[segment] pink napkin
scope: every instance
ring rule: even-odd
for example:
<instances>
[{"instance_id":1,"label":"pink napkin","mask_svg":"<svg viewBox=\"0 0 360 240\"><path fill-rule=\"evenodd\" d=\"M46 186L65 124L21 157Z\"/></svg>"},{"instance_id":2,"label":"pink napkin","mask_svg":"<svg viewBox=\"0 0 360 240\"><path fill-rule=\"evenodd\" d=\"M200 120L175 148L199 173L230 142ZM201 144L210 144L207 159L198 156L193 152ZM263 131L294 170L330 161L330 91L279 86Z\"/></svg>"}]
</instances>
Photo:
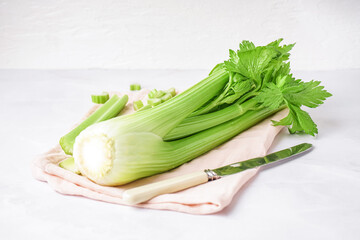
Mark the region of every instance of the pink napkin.
<instances>
[{"instance_id":1,"label":"pink napkin","mask_svg":"<svg viewBox=\"0 0 360 240\"><path fill-rule=\"evenodd\" d=\"M68 157L62 150L59 144L45 153L37 157L34 162L32 168L33 174L36 179L47 182L55 191L63 194L81 196L106 202L125 205L122 199L122 194L124 190L134 187L201 170L214 168L251 158L262 156L266 154L275 137L283 127L273 127L269 119L279 120L287 114L286 110L280 112L268 119L240 134L224 144L201 156L171 171L165 173L142 179L126 185L117 187L107 187L98 185L83 176L78 175L59 167L58 163ZM249 170L191 188L175 193L161 195L141 204L135 205L138 207L156 209L163 209L195 214L209 214L218 212L228 206L236 193L248 180L255 176L259 168ZM143 90L136 92L128 92L129 102L121 114L127 114L133 112L132 101L140 99L145 99L149 90ZM88 116L100 106L96 105L90 109L84 118Z\"/></svg>"}]
</instances>

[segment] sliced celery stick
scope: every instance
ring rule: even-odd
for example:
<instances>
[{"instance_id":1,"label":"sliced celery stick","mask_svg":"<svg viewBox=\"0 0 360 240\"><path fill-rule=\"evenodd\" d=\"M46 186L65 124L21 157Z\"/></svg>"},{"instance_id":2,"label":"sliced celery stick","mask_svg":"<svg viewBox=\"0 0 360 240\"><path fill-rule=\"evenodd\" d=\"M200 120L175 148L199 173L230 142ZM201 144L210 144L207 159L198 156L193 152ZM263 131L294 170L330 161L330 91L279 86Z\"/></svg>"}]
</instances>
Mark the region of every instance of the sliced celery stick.
<instances>
[{"instance_id":1,"label":"sliced celery stick","mask_svg":"<svg viewBox=\"0 0 360 240\"><path fill-rule=\"evenodd\" d=\"M130 90L133 91L141 90L141 88L140 84L131 84L130 86Z\"/></svg>"},{"instance_id":2,"label":"sliced celery stick","mask_svg":"<svg viewBox=\"0 0 360 240\"><path fill-rule=\"evenodd\" d=\"M91 95L92 102L98 104L103 104L109 100L109 94L106 92L101 93L103 94L95 95Z\"/></svg>"},{"instance_id":3,"label":"sliced celery stick","mask_svg":"<svg viewBox=\"0 0 360 240\"><path fill-rule=\"evenodd\" d=\"M174 96L176 95L176 91L175 88L171 88L166 91L166 92L172 94L170 95Z\"/></svg>"},{"instance_id":4,"label":"sliced celery stick","mask_svg":"<svg viewBox=\"0 0 360 240\"><path fill-rule=\"evenodd\" d=\"M80 133L82 131L89 126L95 123L99 122L104 121L117 116L125 106L128 100L128 96L126 95L120 97L114 94L106 103L99 108L91 115L71 131L62 137L61 138L59 143L66 154L72 155L73 151L73 146L76 138Z\"/></svg>"},{"instance_id":5,"label":"sliced celery stick","mask_svg":"<svg viewBox=\"0 0 360 240\"><path fill-rule=\"evenodd\" d=\"M159 98L156 98L152 99L148 99L147 103L152 106L153 106L153 107L158 105L162 103L162 100Z\"/></svg>"},{"instance_id":6,"label":"sliced celery stick","mask_svg":"<svg viewBox=\"0 0 360 240\"><path fill-rule=\"evenodd\" d=\"M148 93L148 98L151 99L155 98L157 94L157 90L155 89L154 89Z\"/></svg>"},{"instance_id":7,"label":"sliced celery stick","mask_svg":"<svg viewBox=\"0 0 360 240\"><path fill-rule=\"evenodd\" d=\"M134 110L137 111L144 106L143 102L140 100L136 101L134 101L133 104Z\"/></svg>"},{"instance_id":8,"label":"sliced celery stick","mask_svg":"<svg viewBox=\"0 0 360 240\"><path fill-rule=\"evenodd\" d=\"M160 98L166 94L166 92L165 91L153 89L148 95L148 98L151 99L156 98Z\"/></svg>"},{"instance_id":9,"label":"sliced celery stick","mask_svg":"<svg viewBox=\"0 0 360 240\"><path fill-rule=\"evenodd\" d=\"M166 93L162 98L161 96L161 100L164 102L172 98L173 97L171 93Z\"/></svg>"},{"instance_id":10,"label":"sliced celery stick","mask_svg":"<svg viewBox=\"0 0 360 240\"><path fill-rule=\"evenodd\" d=\"M153 108L152 107L152 106L148 104L149 105L146 105L139 109L138 111L142 111L145 110Z\"/></svg>"}]
</instances>

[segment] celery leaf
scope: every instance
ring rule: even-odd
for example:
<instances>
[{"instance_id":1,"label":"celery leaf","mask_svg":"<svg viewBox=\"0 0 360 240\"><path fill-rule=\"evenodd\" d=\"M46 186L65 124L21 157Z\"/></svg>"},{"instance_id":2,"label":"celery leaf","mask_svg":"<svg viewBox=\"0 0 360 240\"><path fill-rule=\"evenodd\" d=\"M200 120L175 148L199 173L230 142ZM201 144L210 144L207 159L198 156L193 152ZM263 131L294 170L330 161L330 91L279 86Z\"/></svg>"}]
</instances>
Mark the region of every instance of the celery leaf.
<instances>
[{"instance_id":1,"label":"celery leaf","mask_svg":"<svg viewBox=\"0 0 360 240\"><path fill-rule=\"evenodd\" d=\"M256 99L265 107L272 109L276 109L285 103L289 109L289 113L287 117L277 122L274 122L274 125L285 125L289 126L289 130L291 133L302 132L312 135L314 135L318 133L317 127L311 118L309 114L301 109L301 106L306 106L312 108L316 107L323 103L326 98L332 95L324 89L324 87L319 85L319 81L304 82L300 80L296 80L289 74L287 75L280 75L276 78L275 83L273 82L268 83L260 92Z\"/></svg>"}]
</instances>

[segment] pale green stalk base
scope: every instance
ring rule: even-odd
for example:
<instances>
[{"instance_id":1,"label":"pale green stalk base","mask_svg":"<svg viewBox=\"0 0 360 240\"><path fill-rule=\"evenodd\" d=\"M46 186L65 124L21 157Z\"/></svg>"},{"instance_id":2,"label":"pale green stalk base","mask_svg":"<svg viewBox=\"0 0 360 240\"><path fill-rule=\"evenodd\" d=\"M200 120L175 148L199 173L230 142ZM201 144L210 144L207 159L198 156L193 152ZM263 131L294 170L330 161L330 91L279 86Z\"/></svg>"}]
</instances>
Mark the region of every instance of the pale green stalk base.
<instances>
[{"instance_id":1,"label":"pale green stalk base","mask_svg":"<svg viewBox=\"0 0 360 240\"><path fill-rule=\"evenodd\" d=\"M168 142L164 142L162 138L152 133L146 132L134 132L113 136L111 131L99 133L95 131L87 134L81 133L76 141L74 155L76 164L82 173L95 182L102 185L113 186L125 184L138 179L166 171L170 170L203 154L223 143L276 112L281 109L274 110L263 109L255 111L249 111L243 115L219 125L188 137L179 140ZM103 144L96 143L101 141Z\"/></svg>"}]
</instances>

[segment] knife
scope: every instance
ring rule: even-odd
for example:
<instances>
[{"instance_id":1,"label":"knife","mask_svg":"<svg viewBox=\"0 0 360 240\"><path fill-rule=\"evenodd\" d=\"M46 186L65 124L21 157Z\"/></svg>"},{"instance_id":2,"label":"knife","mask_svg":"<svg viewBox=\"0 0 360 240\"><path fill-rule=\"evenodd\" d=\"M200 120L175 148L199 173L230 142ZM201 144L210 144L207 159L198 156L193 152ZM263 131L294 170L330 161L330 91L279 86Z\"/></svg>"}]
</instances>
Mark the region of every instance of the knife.
<instances>
[{"instance_id":1,"label":"knife","mask_svg":"<svg viewBox=\"0 0 360 240\"><path fill-rule=\"evenodd\" d=\"M300 154L307 152L312 149L312 144L307 143L303 143L262 157L255 158L240 162L235 163L211 170L209 169L188 174L168 179L154 183L141 186L124 191L123 196L123 201L127 204L133 205L144 202L156 196L163 194L176 192L182 190L211 181L219 179L225 176L230 175L261 166L266 165L285 160Z\"/></svg>"}]
</instances>

